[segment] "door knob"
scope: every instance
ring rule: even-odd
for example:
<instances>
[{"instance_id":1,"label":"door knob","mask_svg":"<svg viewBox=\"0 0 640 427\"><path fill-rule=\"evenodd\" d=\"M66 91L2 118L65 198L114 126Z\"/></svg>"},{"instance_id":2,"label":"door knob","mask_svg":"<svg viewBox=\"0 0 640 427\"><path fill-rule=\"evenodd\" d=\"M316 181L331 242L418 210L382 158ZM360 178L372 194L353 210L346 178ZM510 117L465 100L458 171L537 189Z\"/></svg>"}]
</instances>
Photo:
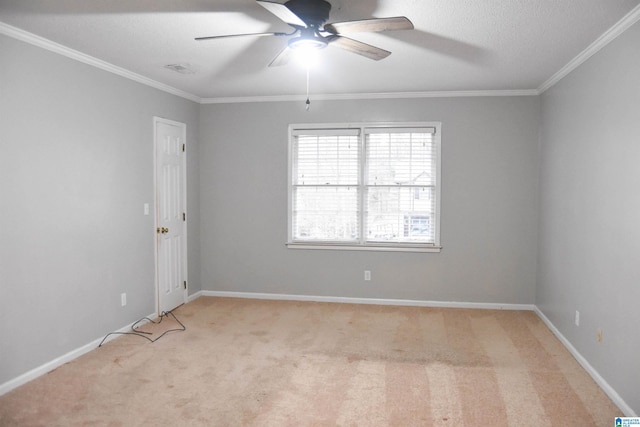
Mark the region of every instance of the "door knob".
<instances>
[{"instance_id":1,"label":"door knob","mask_svg":"<svg viewBox=\"0 0 640 427\"><path fill-rule=\"evenodd\" d=\"M157 233L160 233L165 234L169 232L169 229L164 227L158 227L157 229Z\"/></svg>"}]
</instances>

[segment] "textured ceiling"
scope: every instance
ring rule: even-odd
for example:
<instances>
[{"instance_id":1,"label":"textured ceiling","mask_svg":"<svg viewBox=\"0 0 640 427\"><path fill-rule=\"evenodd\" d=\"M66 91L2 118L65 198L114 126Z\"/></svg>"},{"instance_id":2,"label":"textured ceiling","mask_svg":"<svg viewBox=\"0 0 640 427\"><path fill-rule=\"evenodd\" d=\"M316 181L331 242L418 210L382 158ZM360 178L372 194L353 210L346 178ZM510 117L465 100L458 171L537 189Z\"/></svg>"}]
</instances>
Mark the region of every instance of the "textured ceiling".
<instances>
[{"instance_id":1,"label":"textured ceiling","mask_svg":"<svg viewBox=\"0 0 640 427\"><path fill-rule=\"evenodd\" d=\"M333 6L329 22L404 15L414 23L416 30L352 34L352 38L389 50L393 54L381 61L374 61L330 46L321 51L320 61L310 72L310 89L313 94L356 94L447 91L534 90L538 88L632 10L636 12L640 0L330 0ZM200 36L271 31L289 32L290 28L252 0L96 0L0 0L0 21L200 98L225 98L302 95L306 89L306 71L294 63L279 67L266 67L286 44L286 39L277 37L233 38L198 42L193 39ZM166 64L189 64L195 74L181 74L165 68Z\"/></svg>"}]
</instances>

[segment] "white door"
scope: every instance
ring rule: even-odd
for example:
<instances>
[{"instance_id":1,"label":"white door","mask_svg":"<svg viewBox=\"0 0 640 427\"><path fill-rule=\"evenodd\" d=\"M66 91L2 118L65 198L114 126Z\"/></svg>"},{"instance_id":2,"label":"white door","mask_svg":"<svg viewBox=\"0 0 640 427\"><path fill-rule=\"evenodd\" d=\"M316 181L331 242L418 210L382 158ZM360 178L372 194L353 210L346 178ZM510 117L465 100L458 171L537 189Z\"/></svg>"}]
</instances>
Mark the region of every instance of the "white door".
<instances>
[{"instance_id":1,"label":"white door","mask_svg":"<svg viewBox=\"0 0 640 427\"><path fill-rule=\"evenodd\" d=\"M185 302L187 277L186 234L186 124L155 117L154 120L156 180L156 208L157 290L158 314L171 310Z\"/></svg>"}]
</instances>

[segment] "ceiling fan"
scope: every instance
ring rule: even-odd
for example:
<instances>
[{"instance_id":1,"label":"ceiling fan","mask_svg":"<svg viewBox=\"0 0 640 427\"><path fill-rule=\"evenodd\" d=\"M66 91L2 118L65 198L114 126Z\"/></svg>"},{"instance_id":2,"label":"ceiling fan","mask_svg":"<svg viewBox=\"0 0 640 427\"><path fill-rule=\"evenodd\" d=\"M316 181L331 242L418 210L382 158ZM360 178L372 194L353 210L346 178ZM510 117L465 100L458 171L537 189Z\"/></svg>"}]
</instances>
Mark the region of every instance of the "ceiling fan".
<instances>
[{"instance_id":1,"label":"ceiling fan","mask_svg":"<svg viewBox=\"0 0 640 427\"><path fill-rule=\"evenodd\" d=\"M253 37L269 36L290 37L288 44L269 65L270 67L283 65L289 62L292 55L297 51L321 49L329 45L375 60L380 60L389 56L391 52L344 36L343 34L362 32L379 32L391 30L408 30L414 28L412 22L404 16L339 22L324 24L328 19L331 8L331 4L324 0L290 0L283 4L266 0L255 0L258 4L292 27L293 31L289 33L277 32L238 34L199 37L194 40L198 41L232 37L255 36Z\"/></svg>"}]
</instances>

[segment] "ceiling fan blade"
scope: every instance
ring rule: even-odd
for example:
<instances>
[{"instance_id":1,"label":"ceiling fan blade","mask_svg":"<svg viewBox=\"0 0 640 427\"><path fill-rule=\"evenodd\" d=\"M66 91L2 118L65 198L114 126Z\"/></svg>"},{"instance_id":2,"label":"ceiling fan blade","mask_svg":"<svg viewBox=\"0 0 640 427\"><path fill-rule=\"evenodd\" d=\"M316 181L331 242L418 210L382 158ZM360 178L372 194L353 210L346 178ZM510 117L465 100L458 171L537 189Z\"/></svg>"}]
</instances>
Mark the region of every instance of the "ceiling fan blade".
<instances>
[{"instance_id":1,"label":"ceiling fan blade","mask_svg":"<svg viewBox=\"0 0 640 427\"><path fill-rule=\"evenodd\" d=\"M329 38L330 46L334 46L365 57L375 60L380 60L385 58L391 54L391 52L385 50L362 42L341 36L336 35Z\"/></svg>"},{"instance_id":2,"label":"ceiling fan blade","mask_svg":"<svg viewBox=\"0 0 640 427\"><path fill-rule=\"evenodd\" d=\"M294 13L284 4L278 3L272 1L260 0L256 2L262 6L270 12L286 23L292 25L306 28L307 24L299 17Z\"/></svg>"},{"instance_id":3,"label":"ceiling fan blade","mask_svg":"<svg viewBox=\"0 0 640 427\"><path fill-rule=\"evenodd\" d=\"M274 59L268 66L271 67L286 65L290 60L293 54L293 53L292 49L288 46L286 46Z\"/></svg>"},{"instance_id":4,"label":"ceiling fan blade","mask_svg":"<svg viewBox=\"0 0 640 427\"><path fill-rule=\"evenodd\" d=\"M401 16L399 17L382 18L340 22L328 24L324 26L324 31L334 34L343 34L355 32L378 32L394 30L407 30L414 29L412 22L406 17Z\"/></svg>"},{"instance_id":5,"label":"ceiling fan blade","mask_svg":"<svg viewBox=\"0 0 640 427\"><path fill-rule=\"evenodd\" d=\"M239 37L243 37L250 36L254 37L273 36L287 36L293 34L278 32L269 32L265 33L250 33L240 34L222 35L212 36L198 37L194 39L198 41L216 39L228 38Z\"/></svg>"}]
</instances>

